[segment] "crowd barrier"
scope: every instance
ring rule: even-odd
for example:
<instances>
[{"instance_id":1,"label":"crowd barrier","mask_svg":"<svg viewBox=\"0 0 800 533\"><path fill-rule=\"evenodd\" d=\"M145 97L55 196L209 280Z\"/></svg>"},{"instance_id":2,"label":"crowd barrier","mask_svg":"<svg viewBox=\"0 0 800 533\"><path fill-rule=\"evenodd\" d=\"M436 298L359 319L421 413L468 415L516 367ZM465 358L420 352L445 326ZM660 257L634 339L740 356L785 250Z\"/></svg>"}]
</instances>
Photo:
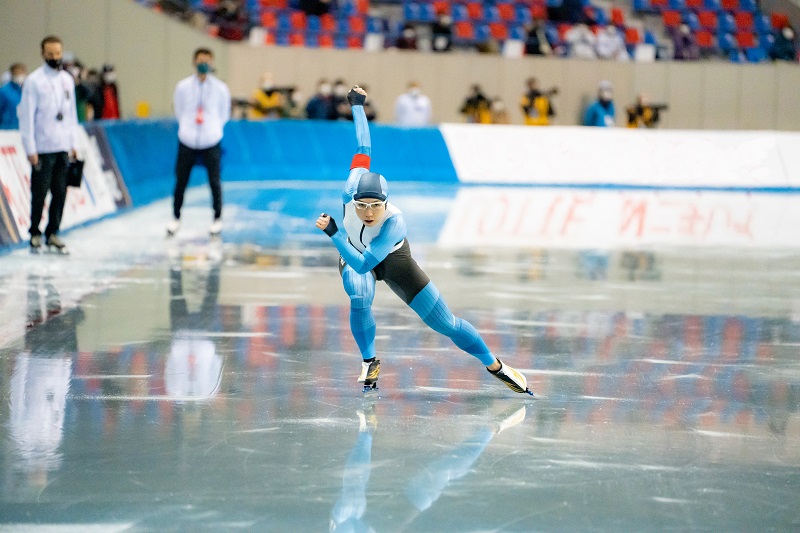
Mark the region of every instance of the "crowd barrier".
<instances>
[{"instance_id":1,"label":"crowd barrier","mask_svg":"<svg viewBox=\"0 0 800 533\"><path fill-rule=\"evenodd\" d=\"M640 244L648 240L682 244L735 244L756 241L778 246L800 244L792 229L799 223L795 195L773 194L800 192L800 160L793 156L800 151L800 133L765 131L733 132L506 126L451 124L425 128L406 128L376 124L371 125L372 167L392 181L484 185L492 189L468 187L454 195L454 204L441 232L440 243L525 245L537 240L549 245L586 246L604 242L604 233L616 235L609 242L612 246ZM174 167L178 146L176 121L170 119L96 122L81 128L79 150L86 159L84 184L78 189L70 189L62 227L66 229L116 212L128 206L137 207L170 196L174 185ZM223 143L223 181L344 180L356 145L353 123L285 120L263 122L238 120L227 123ZM0 244L13 244L28 239L30 203L30 169L17 132L0 132L0 220ZM206 179L205 169L196 166L189 185L201 185ZM567 230L586 229L570 239ZM703 192L702 198L685 195ZM741 192L760 193L750 197Z\"/></svg>"}]
</instances>

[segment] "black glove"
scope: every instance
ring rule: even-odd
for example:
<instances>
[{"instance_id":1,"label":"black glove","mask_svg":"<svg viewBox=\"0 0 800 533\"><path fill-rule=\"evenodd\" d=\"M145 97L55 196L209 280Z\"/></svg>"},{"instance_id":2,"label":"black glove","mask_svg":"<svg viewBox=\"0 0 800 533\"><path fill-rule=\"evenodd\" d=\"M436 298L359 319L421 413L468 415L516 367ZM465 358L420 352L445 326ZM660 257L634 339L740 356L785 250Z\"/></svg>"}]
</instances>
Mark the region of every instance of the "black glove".
<instances>
[{"instance_id":1,"label":"black glove","mask_svg":"<svg viewBox=\"0 0 800 533\"><path fill-rule=\"evenodd\" d=\"M332 217L329 217L329 222L325 229L323 230L329 237L333 237L337 232L338 228L335 221ZM330 215L326 215L324 216L328 216Z\"/></svg>"},{"instance_id":2,"label":"black glove","mask_svg":"<svg viewBox=\"0 0 800 533\"><path fill-rule=\"evenodd\" d=\"M347 95L347 99L350 105L353 106L359 105L363 106L366 99L366 95L361 94L357 92L352 88Z\"/></svg>"}]
</instances>

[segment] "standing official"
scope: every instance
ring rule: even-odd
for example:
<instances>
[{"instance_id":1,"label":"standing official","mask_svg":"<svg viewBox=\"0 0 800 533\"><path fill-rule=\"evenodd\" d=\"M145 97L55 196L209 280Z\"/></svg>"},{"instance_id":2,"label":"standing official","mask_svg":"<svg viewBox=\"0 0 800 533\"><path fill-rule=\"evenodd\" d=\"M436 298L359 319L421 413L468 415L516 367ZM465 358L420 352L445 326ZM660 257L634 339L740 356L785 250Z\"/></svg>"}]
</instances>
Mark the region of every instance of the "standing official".
<instances>
[{"instance_id":1,"label":"standing official","mask_svg":"<svg viewBox=\"0 0 800 533\"><path fill-rule=\"evenodd\" d=\"M75 85L71 75L62 70L63 44L57 36L49 36L41 41L41 53L45 63L30 74L23 85L22 98L17 110L23 145L32 166L31 181L31 209L30 246L33 251L39 251L42 246L42 234L39 228L48 189L51 194L48 223L44 234L46 245L61 253L67 253L65 244L58 236L67 190L67 171L70 158L75 158L75 131L78 125L75 98Z\"/></svg>"},{"instance_id":2,"label":"standing official","mask_svg":"<svg viewBox=\"0 0 800 533\"><path fill-rule=\"evenodd\" d=\"M176 165L176 181L174 193L173 214L174 218L167 226L168 237L174 235L180 227L180 214L192 167L199 161L206 167L212 196L214 219L209 229L211 235L217 235L222 231L221 146L224 126L231 116L231 99L229 90L226 84L211 73L213 69L213 53L207 48L198 48L194 53L194 65L197 73L182 80L177 84L174 94L174 109L178 124L179 146Z\"/></svg>"}]
</instances>

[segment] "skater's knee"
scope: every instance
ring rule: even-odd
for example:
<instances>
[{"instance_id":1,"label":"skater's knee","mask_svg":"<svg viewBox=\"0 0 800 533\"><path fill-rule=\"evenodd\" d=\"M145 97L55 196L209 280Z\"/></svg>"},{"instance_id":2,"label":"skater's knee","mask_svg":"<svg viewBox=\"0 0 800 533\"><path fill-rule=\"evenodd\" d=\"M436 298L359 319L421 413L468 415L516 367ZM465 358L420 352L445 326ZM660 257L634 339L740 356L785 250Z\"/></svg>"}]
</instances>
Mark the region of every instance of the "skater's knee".
<instances>
[{"instance_id":1,"label":"skater's knee","mask_svg":"<svg viewBox=\"0 0 800 533\"><path fill-rule=\"evenodd\" d=\"M365 295L350 295L350 304L351 308L356 309L363 309L371 307L372 302L372 298Z\"/></svg>"}]
</instances>

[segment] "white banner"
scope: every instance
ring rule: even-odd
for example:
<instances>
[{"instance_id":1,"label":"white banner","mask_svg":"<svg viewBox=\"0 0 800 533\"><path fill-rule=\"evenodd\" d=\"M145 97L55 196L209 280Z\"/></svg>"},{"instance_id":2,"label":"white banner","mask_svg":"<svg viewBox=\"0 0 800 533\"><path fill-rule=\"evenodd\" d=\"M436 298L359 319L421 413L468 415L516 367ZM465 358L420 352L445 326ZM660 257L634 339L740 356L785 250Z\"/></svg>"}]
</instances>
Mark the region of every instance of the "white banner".
<instances>
[{"instance_id":1,"label":"white banner","mask_svg":"<svg viewBox=\"0 0 800 533\"><path fill-rule=\"evenodd\" d=\"M113 193L118 189L115 176L102 170L102 157L94 139L89 137L82 127L78 129L77 149L79 157L85 161L83 182L80 188L68 187L61 228L66 229L117 211ZM31 204L30 177L31 167L21 143L21 138L18 131L0 131L0 183L11 212L11 217L21 240L27 240L29 233ZM40 227L46 227L50 198L48 194Z\"/></svg>"},{"instance_id":2,"label":"white banner","mask_svg":"<svg viewBox=\"0 0 800 533\"><path fill-rule=\"evenodd\" d=\"M440 127L460 181L474 183L581 185L610 184L632 186L703 187L800 187L800 161L795 155L800 152L800 133L757 131L705 131L649 130L618 128L504 126L499 125L445 124Z\"/></svg>"},{"instance_id":3,"label":"white banner","mask_svg":"<svg viewBox=\"0 0 800 533\"><path fill-rule=\"evenodd\" d=\"M676 246L800 247L800 195L758 194L734 192L646 192L504 187L469 187L459 192L440 235L439 244L446 246L484 246L540 248L615 248L657 245Z\"/></svg>"}]
</instances>

